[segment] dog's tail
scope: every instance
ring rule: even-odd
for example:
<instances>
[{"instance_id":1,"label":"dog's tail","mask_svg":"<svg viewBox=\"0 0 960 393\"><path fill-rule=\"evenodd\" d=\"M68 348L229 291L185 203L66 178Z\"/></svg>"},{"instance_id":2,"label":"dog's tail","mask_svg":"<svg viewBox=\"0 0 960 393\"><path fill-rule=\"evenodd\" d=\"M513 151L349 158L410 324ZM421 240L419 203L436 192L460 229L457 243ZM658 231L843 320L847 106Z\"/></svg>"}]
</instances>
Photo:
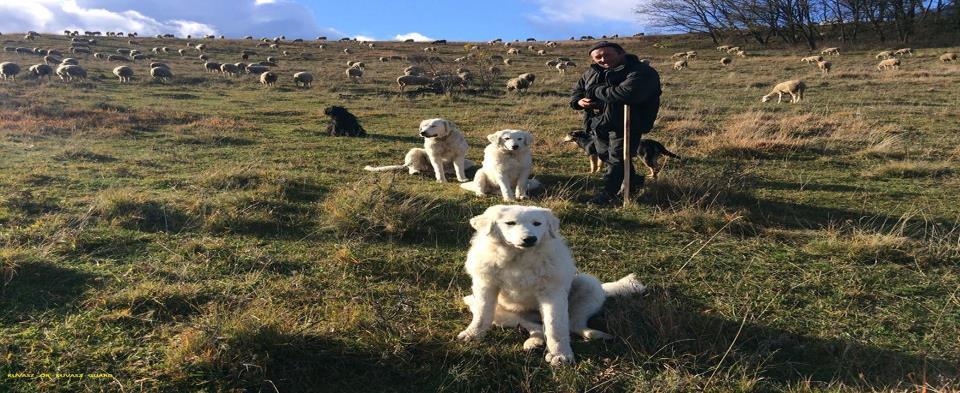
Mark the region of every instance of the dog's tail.
<instances>
[{"instance_id":1,"label":"dog's tail","mask_svg":"<svg viewBox=\"0 0 960 393\"><path fill-rule=\"evenodd\" d=\"M613 282L603 283L602 287L607 297L618 296L622 296L644 292L647 288L635 278L635 274L629 274L629 275Z\"/></svg>"},{"instance_id":2,"label":"dog's tail","mask_svg":"<svg viewBox=\"0 0 960 393\"><path fill-rule=\"evenodd\" d=\"M408 167L402 164L400 165L392 165L376 167L370 166L365 166L363 170L374 172L382 172L393 171L405 169Z\"/></svg>"},{"instance_id":3,"label":"dog's tail","mask_svg":"<svg viewBox=\"0 0 960 393\"><path fill-rule=\"evenodd\" d=\"M478 192L479 190L479 185L474 181L468 181L470 182L465 182L460 184L460 187L468 191L474 192Z\"/></svg>"},{"instance_id":4,"label":"dog's tail","mask_svg":"<svg viewBox=\"0 0 960 393\"><path fill-rule=\"evenodd\" d=\"M650 140L654 145L657 150L662 154L675 159L681 159L681 157L670 151L661 143L657 141L651 140Z\"/></svg>"}]
</instances>

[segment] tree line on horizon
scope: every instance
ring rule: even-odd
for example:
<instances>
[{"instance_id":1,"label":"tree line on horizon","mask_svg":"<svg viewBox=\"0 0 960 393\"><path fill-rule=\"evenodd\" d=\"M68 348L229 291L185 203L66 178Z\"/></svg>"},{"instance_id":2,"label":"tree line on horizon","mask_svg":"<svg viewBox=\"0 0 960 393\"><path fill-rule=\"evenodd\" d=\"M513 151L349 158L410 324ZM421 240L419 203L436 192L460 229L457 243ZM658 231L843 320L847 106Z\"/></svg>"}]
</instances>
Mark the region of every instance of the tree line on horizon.
<instances>
[{"instance_id":1,"label":"tree line on horizon","mask_svg":"<svg viewBox=\"0 0 960 393\"><path fill-rule=\"evenodd\" d=\"M823 32L830 31L831 38L844 42L858 42L869 36L883 42L894 39L902 43L910 42L916 35L921 25L931 25L942 31L960 31L960 14L957 10L958 0L648 0L638 5L635 12L656 27L685 30L689 32L706 34L717 44L732 39L752 40L765 46L777 40L790 45L803 44L814 50L828 36Z\"/></svg>"}]
</instances>

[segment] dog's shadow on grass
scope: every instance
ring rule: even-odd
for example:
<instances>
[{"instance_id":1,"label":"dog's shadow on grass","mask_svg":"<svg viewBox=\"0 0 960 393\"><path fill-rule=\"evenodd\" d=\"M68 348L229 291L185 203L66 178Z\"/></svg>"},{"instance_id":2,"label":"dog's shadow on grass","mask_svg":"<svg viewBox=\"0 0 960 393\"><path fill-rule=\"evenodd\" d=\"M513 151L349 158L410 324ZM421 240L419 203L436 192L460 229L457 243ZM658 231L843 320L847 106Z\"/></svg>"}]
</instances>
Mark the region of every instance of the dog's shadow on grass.
<instances>
[{"instance_id":1,"label":"dog's shadow on grass","mask_svg":"<svg viewBox=\"0 0 960 393\"><path fill-rule=\"evenodd\" d=\"M15 273L10 281L4 285L0 286L0 321L15 322L21 321L37 314L51 311L66 312L68 308L78 300L86 289L91 286L95 276L86 272L40 260L27 260L15 269Z\"/></svg>"},{"instance_id":2,"label":"dog's shadow on grass","mask_svg":"<svg viewBox=\"0 0 960 393\"><path fill-rule=\"evenodd\" d=\"M808 382L841 382L848 386L892 386L952 380L960 376L960 371L953 360L880 348L849 339L817 337L768 326L754 321L731 320L720 317L707 306L682 294L676 289L650 288L642 298L634 300L613 300L605 307L596 324L620 337L621 341L604 344L585 343L575 344L574 348L580 357L655 356L659 359L674 359L679 363L667 366L686 368L691 374L710 373L719 367L721 375L726 368L737 364L760 372L757 378L784 386L795 386Z\"/></svg>"}]
</instances>

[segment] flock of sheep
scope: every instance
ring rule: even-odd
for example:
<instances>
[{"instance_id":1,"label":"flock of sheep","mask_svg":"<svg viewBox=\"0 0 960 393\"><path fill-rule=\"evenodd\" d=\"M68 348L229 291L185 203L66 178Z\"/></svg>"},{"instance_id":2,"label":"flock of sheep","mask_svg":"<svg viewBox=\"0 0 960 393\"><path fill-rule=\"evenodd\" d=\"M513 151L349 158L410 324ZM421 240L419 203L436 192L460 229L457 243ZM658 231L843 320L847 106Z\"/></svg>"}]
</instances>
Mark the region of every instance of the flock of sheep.
<instances>
[{"instance_id":1,"label":"flock of sheep","mask_svg":"<svg viewBox=\"0 0 960 393\"><path fill-rule=\"evenodd\" d=\"M281 76L275 69L279 63L277 56L292 58L285 37L262 38L251 48L242 50L236 54L243 61L259 55L256 51L261 48L277 53L258 62L221 63L210 59L207 43L195 43L188 41L185 48L175 49L166 46L138 49L120 48L115 50L116 54L97 52L99 32L84 32L84 38L77 32L64 31L70 46L64 50L5 46L2 50L20 55L39 55L43 62L28 67L27 73L41 80L55 75L65 82L87 79L87 72L81 65L77 57L90 56L101 61L127 63L158 58L166 55L183 57L194 56L201 61L205 71L235 77L246 74L255 76L262 85L274 86ZM423 49L424 55L381 56L376 59L382 63L405 60L415 64L403 69L403 74L395 78L400 94L408 87L426 87L432 90L443 90L465 86L476 78L474 72L465 67L458 67L451 72L428 70L426 66L445 62L438 56L428 56L438 51L436 45L446 45L446 40L438 40ZM487 43L491 48L504 47L506 56L480 53L496 51L476 45L465 45L466 55L452 59L457 64L472 62L481 65L480 59L494 63L482 70L493 76L500 76L504 71L497 65L510 66L516 57L524 53L544 57L559 44L549 40L539 47L532 44L524 46L518 42L507 42L497 39ZM779 103L785 93L791 96L791 102L801 102L806 85L803 81L791 80L775 86L772 92L761 99L765 102L777 94ZM901 57L914 55L910 47L891 51L883 51L877 54L877 70L899 69ZM801 57L800 62L815 64L822 73L829 74L834 64L823 56L840 56L839 47L822 49L820 55ZM529 89L536 79L536 75L528 72L506 80L506 91L521 93ZM150 78L166 83L175 76L169 65L159 61L150 61L147 68ZM361 82L367 67L363 61L346 61L344 75L353 82ZM690 61L697 58L696 50L673 53L673 69L678 71L689 68ZM570 58L559 56L546 61L545 65L563 75L567 69L578 66ZM2 62L0 66L0 78L15 80L22 70L20 65L13 62ZM348 56L356 51L379 48L376 43L342 39L354 47L343 48L342 53ZM292 80L297 87L310 88L315 78L310 72L300 71L292 73ZM120 64L112 70L121 83L129 83L136 74L133 67ZM740 46L722 45L715 50L745 59L748 53ZM126 33L127 44L135 48L144 46L135 33ZM938 57L941 62L957 62L958 54L950 52ZM718 61L724 68L733 65L733 57L723 57ZM40 34L32 31L23 36L24 41L34 41ZM321 51L327 50L326 37L317 37L322 43L315 47ZM299 54L299 59L310 61L312 54L304 52ZM107 37L125 37L123 32L107 32ZM157 35L157 39L173 38L169 35ZM76 57L62 57L65 51ZM292 43L302 43L303 39L295 39ZM252 41L254 37L248 36L244 39ZM217 37L207 36L208 41ZM658 42L654 47L663 48Z\"/></svg>"}]
</instances>

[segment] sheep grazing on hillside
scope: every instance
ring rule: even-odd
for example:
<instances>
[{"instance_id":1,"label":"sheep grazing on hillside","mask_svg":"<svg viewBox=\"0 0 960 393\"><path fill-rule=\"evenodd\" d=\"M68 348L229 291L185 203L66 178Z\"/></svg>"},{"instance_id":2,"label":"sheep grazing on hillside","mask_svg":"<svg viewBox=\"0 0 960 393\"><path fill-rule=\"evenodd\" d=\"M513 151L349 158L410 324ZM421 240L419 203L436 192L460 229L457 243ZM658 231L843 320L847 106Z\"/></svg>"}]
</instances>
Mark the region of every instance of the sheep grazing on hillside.
<instances>
[{"instance_id":1,"label":"sheep grazing on hillside","mask_svg":"<svg viewBox=\"0 0 960 393\"><path fill-rule=\"evenodd\" d=\"M198 52L203 53L206 48L205 44L199 44L194 47Z\"/></svg>"},{"instance_id":2,"label":"sheep grazing on hillside","mask_svg":"<svg viewBox=\"0 0 960 393\"><path fill-rule=\"evenodd\" d=\"M542 55L547 55L547 51L541 49L541 50L536 51L537 55L544 56Z\"/></svg>"},{"instance_id":3,"label":"sheep grazing on hillside","mask_svg":"<svg viewBox=\"0 0 960 393\"><path fill-rule=\"evenodd\" d=\"M130 62L130 59L124 56L118 55L110 55L105 59L108 61Z\"/></svg>"},{"instance_id":4,"label":"sheep grazing on hillside","mask_svg":"<svg viewBox=\"0 0 960 393\"><path fill-rule=\"evenodd\" d=\"M378 57L378 61L384 63L389 61L389 59L388 57L384 57L380 56L382 57Z\"/></svg>"},{"instance_id":5,"label":"sheep grazing on hillside","mask_svg":"<svg viewBox=\"0 0 960 393\"><path fill-rule=\"evenodd\" d=\"M221 63L209 61L204 63L204 68L206 72L220 72Z\"/></svg>"},{"instance_id":6,"label":"sheep grazing on hillside","mask_svg":"<svg viewBox=\"0 0 960 393\"><path fill-rule=\"evenodd\" d=\"M945 63L948 62L953 62L957 61L958 57L959 56L955 53L949 52L944 54L939 57L939 60Z\"/></svg>"},{"instance_id":7,"label":"sheep grazing on hillside","mask_svg":"<svg viewBox=\"0 0 960 393\"><path fill-rule=\"evenodd\" d=\"M536 75L532 73L524 73L517 76L528 81L532 84L536 79Z\"/></svg>"},{"instance_id":8,"label":"sheep grazing on hillside","mask_svg":"<svg viewBox=\"0 0 960 393\"><path fill-rule=\"evenodd\" d=\"M359 81L362 78L364 71L362 68L356 67L349 67L345 71L346 76L355 83Z\"/></svg>"},{"instance_id":9,"label":"sheep grazing on hillside","mask_svg":"<svg viewBox=\"0 0 960 393\"><path fill-rule=\"evenodd\" d=\"M529 80L519 77L508 80L506 84L508 92L512 91L516 91L518 94L523 92L531 86L531 82Z\"/></svg>"},{"instance_id":10,"label":"sheep grazing on hillside","mask_svg":"<svg viewBox=\"0 0 960 393\"><path fill-rule=\"evenodd\" d=\"M150 74L153 79L158 79L162 82L166 82L173 78L173 73L169 68L163 67L155 67L150 69Z\"/></svg>"},{"instance_id":11,"label":"sheep grazing on hillside","mask_svg":"<svg viewBox=\"0 0 960 393\"><path fill-rule=\"evenodd\" d=\"M739 50L735 52L736 56L741 57L747 57L747 53L746 52L742 50Z\"/></svg>"},{"instance_id":12,"label":"sheep grazing on hillside","mask_svg":"<svg viewBox=\"0 0 960 393\"><path fill-rule=\"evenodd\" d=\"M913 56L912 48L901 48L893 52L894 56Z\"/></svg>"},{"instance_id":13,"label":"sheep grazing on hillside","mask_svg":"<svg viewBox=\"0 0 960 393\"><path fill-rule=\"evenodd\" d=\"M882 51L878 53L875 56L876 59L887 59L893 57L893 55L891 51Z\"/></svg>"},{"instance_id":14,"label":"sheep grazing on hillside","mask_svg":"<svg viewBox=\"0 0 960 393\"><path fill-rule=\"evenodd\" d=\"M674 53L671 57L671 59L674 59L687 57L687 53L685 52L677 52L679 53Z\"/></svg>"},{"instance_id":15,"label":"sheep grazing on hillside","mask_svg":"<svg viewBox=\"0 0 960 393\"><path fill-rule=\"evenodd\" d=\"M555 66L561 76L562 75L564 74L567 67L566 64L562 63L559 63L555 65Z\"/></svg>"},{"instance_id":16,"label":"sheep grazing on hillside","mask_svg":"<svg viewBox=\"0 0 960 393\"><path fill-rule=\"evenodd\" d=\"M682 60L675 62L673 65L673 69L678 71L688 67L688 64L686 60Z\"/></svg>"},{"instance_id":17,"label":"sheep grazing on hillside","mask_svg":"<svg viewBox=\"0 0 960 393\"><path fill-rule=\"evenodd\" d=\"M545 63L547 67L555 67L561 62L558 60L550 60Z\"/></svg>"},{"instance_id":18,"label":"sheep grazing on hillside","mask_svg":"<svg viewBox=\"0 0 960 393\"><path fill-rule=\"evenodd\" d=\"M56 74L60 77L62 81L68 81L72 82L76 79L82 80L86 79L87 75L86 71L78 65L65 64L60 66L56 70Z\"/></svg>"},{"instance_id":19,"label":"sheep grazing on hillside","mask_svg":"<svg viewBox=\"0 0 960 393\"><path fill-rule=\"evenodd\" d=\"M186 50L184 49L178 49L177 51L179 55L179 56L183 57L186 53Z\"/></svg>"},{"instance_id":20,"label":"sheep grazing on hillside","mask_svg":"<svg viewBox=\"0 0 960 393\"><path fill-rule=\"evenodd\" d=\"M352 52L349 48L345 48L343 51L344 54L351 54Z\"/></svg>"},{"instance_id":21,"label":"sheep grazing on hillside","mask_svg":"<svg viewBox=\"0 0 960 393\"><path fill-rule=\"evenodd\" d=\"M732 59L728 57L724 57L720 59L720 64L723 66L727 66L731 64L732 63Z\"/></svg>"},{"instance_id":22,"label":"sheep grazing on hillside","mask_svg":"<svg viewBox=\"0 0 960 393\"><path fill-rule=\"evenodd\" d=\"M422 75L426 72L420 67L416 66L409 66L404 69L405 76L406 75Z\"/></svg>"},{"instance_id":23,"label":"sheep grazing on hillside","mask_svg":"<svg viewBox=\"0 0 960 393\"><path fill-rule=\"evenodd\" d=\"M258 65L253 64L246 66L246 71L248 74L255 75L260 75L265 72L269 71L269 67Z\"/></svg>"},{"instance_id":24,"label":"sheep grazing on hillside","mask_svg":"<svg viewBox=\"0 0 960 393\"><path fill-rule=\"evenodd\" d=\"M240 76L240 69L234 64L229 63L225 63L220 65L220 72L225 75L232 76Z\"/></svg>"},{"instance_id":25,"label":"sheep grazing on hillside","mask_svg":"<svg viewBox=\"0 0 960 393\"><path fill-rule=\"evenodd\" d=\"M494 76L499 76L501 73L502 75L502 70L499 68L495 66L491 66L488 68L488 72L489 72Z\"/></svg>"},{"instance_id":26,"label":"sheep grazing on hillside","mask_svg":"<svg viewBox=\"0 0 960 393\"><path fill-rule=\"evenodd\" d=\"M4 62L0 64L0 77L4 80L10 79L12 80L16 80L16 76L21 70L20 66L14 63L10 62Z\"/></svg>"},{"instance_id":27,"label":"sheep grazing on hillside","mask_svg":"<svg viewBox=\"0 0 960 393\"><path fill-rule=\"evenodd\" d=\"M399 87L399 92L402 93L404 92L406 86L430 86L434 84L434 80L431 78L418 75L404 75L397 78L396 81Z\"/></svg>"},{"instance_id":28,"label":"sheep grazing on hillside","mask_svg":"<svg viewBox=\"0 0 960 393\"><path fill-rule=\"evenodd\" d=\"M517 48L512 48L505 52L509 55L518 55L521 53L519 49Z\"/></svg>"},{"instance_id":29,"label":"sheep grazing on hillside","mask_svg":"<svg viewBox=\"0 0 960 393\"><path fill-rule=\"evenodd\" d=\"M313 75L307 72L298 72L293 75L294 81L297 86L302 87L308 88L312 87Z\"/></svg>"},{"instance_id":30,"label":"sheep grazing on hillside","mask_svg":"<svg viewBox=\"0 0 960 393\"><path fill-rule=\"evenodd\" d=\"M830 71L832 67L832 62L828 61L818 61L816 66L820 69L823 74L828 74Z\"/></svg>"},{"instance_id":31,"label":"sheep grazing on hillside","mask_svg":"<svg viewBox=\"0 0 960 393\"><path fill-rule=\"evenodd\" d=\"M741 50L742 49L738 46L731 46L733 47L729 47L726 51L728 54L732 54L737 52Z\"/></svg>"},{"instance_id":32,"label":"sheep grazing on hillside","mask_svg":"<svg viewBox=\"0 0 960 393\"><path fill-rule=\"evenodd\" d=\"M782 98L783 94L789 94L791 97L790 103L798 103L802 100L807 85L801 80L792 80L780 83L774 86L773 90L768 94L761 98L761 102L768 102L775 93L778 97L778 104L782 102Z\"/></svg>"},{"instance_id":33,"label":"sheep grazing on hillside","mask_svg":"<svg viewBox=\"0 0 960 393\"><path fill-rule=\"evenodd\" d=\"M887 69L899 70L900 64L900 60L896 58L892 58L880 61L877 66L877 70L880 71Z\"/></svg>"},{"instance_id":34,"label":"sheep grazing on hillside","mask_svg":"<svg viewBox=\"0 0 960 393\"><path fill-rule=\"evenodd\" d=\"M260 76L259 80L261 84L268 86L274 86L278 79L278 75L270 71L266 71L268 72L263 72Z\"/></svg>"},{"instance_id":35,"label":"sheep grazing on hillside","mask_svg":"<svg viewBox=\"0 0 960 393\"><path fill-rule=\"evenodd\" d=\"M695 58L697 56L697 52L695 51L690 51L686 52L686 57L689 59Z\"/></svg>"},{"instance_id":36,"label":"sheep grazing on hillside","mask_svg":"<svg viewBox=\"0 0 960 393\"><path fill-rule=\"evenodd\" d=\"M51 55L47 55L42 58L42 59L45 64L52 65L59 65L62 61L63 60Z\"/></svg>"},{"instance_id":37,"label":"sheep grazing on hillside","mask_svg":"<svg viewBox=\"0 0 960 393\"><path fill-rule=\"evenodd\" d=\"M839 48L835 47L829 47L831 48L826 48L821 51L821 55L833 55L838 56L840 55Z\"/></svg>"},{"instance_id":38,"label":"sheep grazing on hillside","mask_svg":"<svg viewBox=\"0 0 960 393\"><path fill-rule=\"evenodd\" d=\"M511 65L512 63L512 59L506 58L508 59L503 59L503 64L506 65Z\"/></svg>"},{"instance_id":39,"label":"sheep grazing on hillside","mask_svg":"<svg viewBox=\"0 0 960 393\"><path fill-rule=\"evenodd\" d=\"M823 61L823 57L819 55L814 55L816 56L811 56L802 58L800 61L802 62L811 63L815 63L821 61Z\"/></svg>"},{"instance_id":40,"label":"sheep grazing on hillside","mask_svg":"<svg viewBox=\"0 0 960 393\"><path fill-rule=\"evenodd\" d=\"M64 58L61 62L60 64L62 65L66 64L67 65L79 65L79 60L78 60L74 58Z\"/></svg>"},{"instance_id":41,"label":"sheep grazing on hillside","mask_svg":"<svg viewBox=\"0 0 960 393\"><path fill-rule=\"evenodd\" d=\"M119 78L120 83L124 83L129 82L134 75L134 70L127 66L119 66L113 69L113 74Z\"/></svg>"},{"instance_id":42,"label":"sheep grazing on hillside","mask_svg":"<svg viewBox=\"0 0 960 393\"><path fill-rule=\"evenodd\" d=\"M718 51L723 52L730 48L730 46L728 45L723 45L716 47L717 52Z\"/></svg>"},{"instance_id":43,"label":"sheep grazing on hillside","mask_svg":"<svg viewBox=\"0 0 960 393\"><path fill-rule=\"evenodd\" d=\"M28 70L31 74L35 76L40 80L44 77L49 78L54 72L53 68L46 64L38 64L31 66Z\"/></svg>"}]
</instances>

